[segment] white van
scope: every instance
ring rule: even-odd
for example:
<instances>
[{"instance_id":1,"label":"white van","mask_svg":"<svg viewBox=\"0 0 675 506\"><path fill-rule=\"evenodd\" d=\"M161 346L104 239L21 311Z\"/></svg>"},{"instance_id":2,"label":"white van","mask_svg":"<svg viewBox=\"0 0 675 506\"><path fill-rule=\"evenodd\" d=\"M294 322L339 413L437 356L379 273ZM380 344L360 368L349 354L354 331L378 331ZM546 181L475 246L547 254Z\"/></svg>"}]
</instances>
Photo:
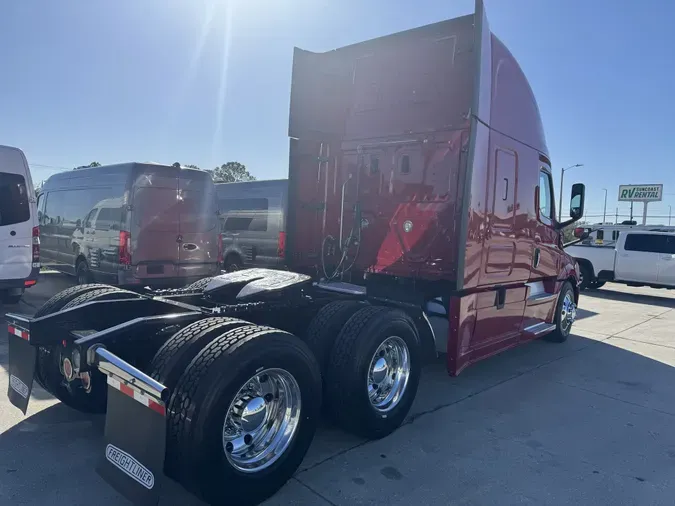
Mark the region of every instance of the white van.
<instances>
[{"instance_id":1,"label":"white van","mask_svg":"<svg viewBox=\"0 0 675 506\"><path fill-rule=\"evenodd\" d=\"M3 303L10 304L18 303L25 289L36 284L40 268L39 252L40 246L36 198L29 168L24 154L20 149L0 145L0 297Z\"/></svg>"}]
</instances>

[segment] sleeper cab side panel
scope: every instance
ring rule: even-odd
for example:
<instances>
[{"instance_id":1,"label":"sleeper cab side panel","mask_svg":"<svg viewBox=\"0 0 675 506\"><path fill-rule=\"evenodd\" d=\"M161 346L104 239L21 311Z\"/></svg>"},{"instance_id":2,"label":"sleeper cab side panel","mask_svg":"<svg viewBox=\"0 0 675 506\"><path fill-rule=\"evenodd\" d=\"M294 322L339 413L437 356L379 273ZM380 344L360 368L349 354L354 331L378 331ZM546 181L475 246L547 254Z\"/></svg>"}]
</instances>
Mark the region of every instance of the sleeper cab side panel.
<instances>
[{"instance_id":1,"label":"sleeper cab side panel","mask_svg":"<svg viewBox=\"0 0 675 506\"><path fill-rule=\"evenodd\" d=\"M450 324L448 342L447 366L449 374L457 376L467 365L492 356L521 342L521 326L528 287L522 286L506 289L503 307L498 307L497 303L498 291L492 290L450 298Z\"/></svg>"}]
</instances>

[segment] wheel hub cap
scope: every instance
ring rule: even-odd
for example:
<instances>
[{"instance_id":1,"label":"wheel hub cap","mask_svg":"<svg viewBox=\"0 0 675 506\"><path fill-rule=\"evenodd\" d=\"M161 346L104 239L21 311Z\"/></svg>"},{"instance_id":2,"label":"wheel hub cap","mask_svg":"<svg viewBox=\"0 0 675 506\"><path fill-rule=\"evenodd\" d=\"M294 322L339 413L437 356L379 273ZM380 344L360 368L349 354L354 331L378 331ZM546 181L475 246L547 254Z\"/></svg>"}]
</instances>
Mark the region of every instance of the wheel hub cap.
<instances>
[{"instance_id":1,"label":"wheel hub cap","mask_svg":"<svg viewBox=\"0 0 675 506\"><path fill-rule=\"evenodd\" d=\"M275 462L289 446L297 430L301 413L301 400L300 389L296 380L289 372L282 369L267 369L257 373L242 386L234 397L226 414L222 435L222 442L225 455L232 466L241 472L254 473L266 468Z\"/></svg>"},{"instance_id":2,"label":"wheel hub cap","mask_svg":"<svg viewBox=\"0 0 675 506\"><path fill-rule=\"evenodd\" d=\"M373 367L372 377L375 384L380 385L387 379L389 369L389 365L384 357L378 358Z\"/></svg>"},{"instance_id":3,"label":"wheel hub cap","mask_svg":"<svg viewBox=\"0 0 675 506\"><path fill-rule=\"evenodd\" d=\"M561 325L563 330L566 331L569 329L574 322L576 318L576 306L570 294L567 292L563 301L561 312Z\"/></svg>"},{"instance_id":4,"label":"wheel hub cap","mask_svg":"<svg viewBox=\"0 0 675 506\"><path fill-rule=\"evenodd\" d=\"M241 425L243 430L247 432L253 432L259 429L262 425L267 417L267 407L264 398L260 397L254 397L246 405L241 414Z\"/></svg>"},{"instance_id":5,"label":"wheel hub cap","mask_svg":"<svg viewBox=\"0 0 675 506\"><path fill-rule=\"evenodd\" d=\"M386 412L392 410L400 401L406 389L410 373L410 356L407 344L399 337L393 336L384 340L377 349L370 363L367 381L367 389L371 404L377 411Z\"/></svg>"}]
</instances>

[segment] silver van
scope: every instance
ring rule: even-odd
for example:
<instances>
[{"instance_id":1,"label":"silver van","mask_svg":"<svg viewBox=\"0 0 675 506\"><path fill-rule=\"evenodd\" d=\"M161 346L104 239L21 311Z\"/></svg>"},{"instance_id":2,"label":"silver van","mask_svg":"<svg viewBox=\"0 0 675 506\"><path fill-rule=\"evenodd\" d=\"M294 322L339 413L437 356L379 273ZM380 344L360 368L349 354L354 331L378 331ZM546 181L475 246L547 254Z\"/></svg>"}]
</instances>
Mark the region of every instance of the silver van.
<instances>
[{"instance_id":1,"label":"silver van","mask_svg":"<svg viewBox=\"0 0 675 506\"><path fill-rule=\"evenodd\" d=\"M77 277L78 283L99 282L126 286L177 287L220 272L221 253L214 183L207 172L157 164L127 163L99 167L78 169L53 175L43 185L38 201L42 264Z\"/></svg>"},{"instance_id":2,"label":"silver van","mask_svg":"<svg viewBox=\"0 0 675 506\"><path fill-rule=\"evenodd\" d=\"M244 267L260 267L279 268L284 267L285 227L288 179L215 184L221 224L224 258L223 269L231 271Z\"/></svg>"}]
</instances>

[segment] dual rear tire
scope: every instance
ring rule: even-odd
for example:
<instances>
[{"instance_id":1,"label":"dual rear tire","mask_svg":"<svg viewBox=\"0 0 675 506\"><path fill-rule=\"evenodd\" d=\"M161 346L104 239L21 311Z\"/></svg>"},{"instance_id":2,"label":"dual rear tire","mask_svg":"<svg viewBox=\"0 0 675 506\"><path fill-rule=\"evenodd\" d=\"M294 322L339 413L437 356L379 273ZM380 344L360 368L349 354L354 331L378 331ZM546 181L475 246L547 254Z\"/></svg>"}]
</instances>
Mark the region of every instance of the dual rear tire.
<instances>
[{"instance_id":1,"label":"dual rear tire","mask_svg":"<svg viewBox=\"0 0 675 506\"><path fill-rule=\"evenodd\" d=\"M257 504L272 495L289 480L305 457L319 423L323 392L325 410L338 425L365 438L378 438L388 435L404 421L415 397L420 375L420 342L414 323L403 311L342 300L324 306L310 322L306 342L284 331L233 318L215 317L205 318L185 327L166 340L156 353L148 369L148 373L171 390L167 406L167 439L165 472L209 504ZM59 349L40 349L38 355L37 379L45 388L70 407L87 412L104 412L107 400L105 379L97 370L92 378L92 389L86 392L78 382L65 382L59 368ZM36 313L37 317L97 300L110 300L139 295L105 285L80 285L55 295Z\"/></svg>"},{"instance_id":2,"label":"dual rear tire","mask_svg":"<svg viewBox=\"0 0 675 506\"><path fill-rule=\"evenodd\" d=\"M107 387L105 378L99 371L93 371L86 387L79 377L67 382L60 370L61 352L58 346L51 347L38 347L36 359L35 380L41 387L58 399L64 404L81 412L94 413L104 413L107 405ZM102 284L85 284L71 287L58 293L51 298L36 311L34 318L46 316L55 312L72 308L89 302L137 297L136 293Z\"/></svg>"},{"instance_id":3,"label":"dual rear tire","mask_svg":"<svg viewBox=\"0 0 675 506\"><path fill-rule=\"evenodd\" d=\"M314 436L320 415L321 395L321 379L319 365L307 345L295 336L280 330L256 325L237 319L216 317L198 321L181 330L168 340L155 356L152 375L172 390L167 406L167 446L165 464L166 473L209 504L257 504L274 494L291 477L302 461Z\"/></svg>"},{"instance_id":4,"label":"dual rear tire","mask_svg":"<svg viewBox=\"0 0 675 506\"><path fill-rule=\"evenodd\" d=\"M324 399L324 410L336 424L345 430L368 439L377 439L388 435L402 424L411 407L417 391L421 372L421 351L420 336L412 319L401 310L349 301L336 301L328 304L321 309L310 325L307 336L307 342L322 366Z\"/></svg>"},{"instance_id":5,"label":"dual rear tire","mask_svg":"<svg viewBox=\"0 0 675 506\"><path fill-rule=\"evenodd\" d=\"M306 342L284 331L231 318L213 317L193 323L172 336L160 349L153 360L150 374L172 391L167 407L167 444L165 472L188 490L210 504L257 504L274 494L296 471L311 444L319 421L323 394L326 410L338 425L363 437L380 438L392 432L404 421L415 396L420 374L419 337L412 320L401 311L358 303L337 302L328 305L318 312L309 327Z\"/></svg>"}]
</instances>

